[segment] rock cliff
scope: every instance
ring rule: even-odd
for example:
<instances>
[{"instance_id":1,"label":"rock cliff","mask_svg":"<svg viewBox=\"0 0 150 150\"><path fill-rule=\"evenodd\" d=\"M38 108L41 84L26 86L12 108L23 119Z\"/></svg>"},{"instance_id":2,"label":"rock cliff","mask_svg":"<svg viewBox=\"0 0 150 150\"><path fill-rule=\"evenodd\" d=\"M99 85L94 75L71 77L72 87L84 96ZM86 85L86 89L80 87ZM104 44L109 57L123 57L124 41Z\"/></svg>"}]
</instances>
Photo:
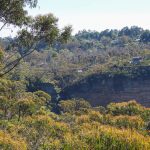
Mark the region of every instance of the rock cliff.
<instances>
[{"instance_id":1,"label":"rock cliff","mask_svg":"<svg viewBox=\"0 0 150 150\"><path fill-rule=\"evenodd\" d=\"M131 77L130 77L123 75L115 75L111 76L110 74L96 74L98 75L93 75L82 80L66 88L62 91L61 96L63 99L78 98L83 98L89 101L93 106L97 106L100 105L105 106L111 102L118 102L131 100L135 99L138 102L145 106L150 107L150 79L149 74L146 74L146 76Z\"/></svg>"}]
</instances>

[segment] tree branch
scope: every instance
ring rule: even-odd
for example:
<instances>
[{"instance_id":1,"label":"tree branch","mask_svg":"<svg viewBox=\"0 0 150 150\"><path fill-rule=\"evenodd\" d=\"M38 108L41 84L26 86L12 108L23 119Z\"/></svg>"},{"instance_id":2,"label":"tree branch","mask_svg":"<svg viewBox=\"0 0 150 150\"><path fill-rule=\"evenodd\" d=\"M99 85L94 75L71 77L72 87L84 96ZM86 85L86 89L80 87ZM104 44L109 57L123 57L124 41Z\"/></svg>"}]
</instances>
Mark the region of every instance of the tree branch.
<instances>
[{"instance_id":1,"label":"tree branch","mask_svg":"<svg viewBox=\"0 0 150 150\"><path fill-rule=\"evenodd\" d=\"M7 22L5 22L0 29L0 31L6 26Z\"/></svg>"},{"instance_id":2,"label":"tree branch","mask_svg":"<svg viewBox=\"0 0 150 150\"><path fill-rule=\"evenodd\" d=\"M36 50L34 50L33 48L33 50L27 53L21 57L11 62L4 67L4 68L0 71L4 73L0 73L0 77L2 77L7 74L11 71L17 66L18 66L21 60L25 58L25 57L29 55ZM8 67L8 71L7 69ZM12 65L12 66L11 67L11 65ZM9 67L10 67L10 68L9 69ZM6 70L5 71L5 69L6 69Z\"/></svg>"}]
</instances>

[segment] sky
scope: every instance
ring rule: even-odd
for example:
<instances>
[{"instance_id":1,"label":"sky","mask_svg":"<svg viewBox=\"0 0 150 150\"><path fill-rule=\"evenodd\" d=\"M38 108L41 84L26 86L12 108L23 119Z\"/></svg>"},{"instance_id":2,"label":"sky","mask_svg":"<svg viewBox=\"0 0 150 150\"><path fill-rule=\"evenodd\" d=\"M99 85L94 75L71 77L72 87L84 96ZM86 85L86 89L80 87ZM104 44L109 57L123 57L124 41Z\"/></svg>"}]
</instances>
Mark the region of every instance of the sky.
<instances>
[{"instance_id":1,"label":"sky","mask_svg":"<svg viewBox=\"0 0 150 150\"><path fill-rule=\"evenodd\" d=\"M35 16L39 14L43 14L52 13L58 18L59 18L59 27L61 28L66 25L72 25L73 27L73 34L77 33L80 30L86 29L87 30L92 30L101 31L107 29L120 29L126 26L131 26L136 25L144 28L145 29L150 29L150 0L39 0L37 8L33 9L28 9L30 15ZM0 35L7 36L15 34L16 29L13 28L11 32L10 33L10 29L6 29L1 32Z\"/></svg>"}]
</instances>

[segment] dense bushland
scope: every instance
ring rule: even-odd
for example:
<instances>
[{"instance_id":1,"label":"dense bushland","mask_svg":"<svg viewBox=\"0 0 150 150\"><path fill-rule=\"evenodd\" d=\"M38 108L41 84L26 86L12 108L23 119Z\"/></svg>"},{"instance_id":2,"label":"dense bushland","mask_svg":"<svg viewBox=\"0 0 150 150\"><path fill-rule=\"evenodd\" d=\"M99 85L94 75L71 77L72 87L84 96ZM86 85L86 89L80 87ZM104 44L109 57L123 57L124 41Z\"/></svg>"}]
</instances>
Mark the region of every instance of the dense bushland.
<instances>
[{"instance_id":1,"label":"dense bushland","mask_svg":"<svg viewBox=\"0 0 150 150\"><path fill-rule=\"evenodd\" d=\"M34 150L63 149L68 150L85 149L85 150L89 149L108 150L106 149L115 150L150 150L150 137L149 133L150 109L142 106L134 101L125 102L121 103L113 103L109 104L106 108L100 107L93 108L88 102L82 99L78 100L70 100L60 101L58 105L61 114L56 114L50 111L53 106L50 95L47 94L42 91L38 91L33 93L26 92L22 82L11 81L7 79L1 78L0 83L0 89L1 93L0 98L0 149L7 150Z\"/></svg>"}]
</instances>

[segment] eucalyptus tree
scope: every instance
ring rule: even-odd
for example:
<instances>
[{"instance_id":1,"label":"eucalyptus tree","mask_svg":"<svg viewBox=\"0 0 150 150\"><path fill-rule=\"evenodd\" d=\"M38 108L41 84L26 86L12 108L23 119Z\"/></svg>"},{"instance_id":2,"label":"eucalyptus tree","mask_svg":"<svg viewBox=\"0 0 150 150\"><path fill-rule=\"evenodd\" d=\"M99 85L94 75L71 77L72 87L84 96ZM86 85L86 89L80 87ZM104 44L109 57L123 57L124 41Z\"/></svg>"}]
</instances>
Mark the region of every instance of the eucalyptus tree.
<instances>
[{"instance_id":1,"label":"eucalyptus tree","mask_svg":"<svg viewBox=\"0 0 150 150\"><path fill-rule=\"evenodd\" d=\"M37 3L37 0L0 0L0 21L2 25L0 28L0 32L6 25L9 25L22 26L22 25L27 23L28 19L28 13L25 9L26 6L32 7L36 7Z\"/></svg>"},{"instance_id":2,"label":"eucalyptus tree","mask_svg":"<svg viewBox=\"0 0 150 150\"><path fill-rule=\"evenodd\" d=\"M71 36L71 32L72 30L71 26L67 26L62 29L59 28L57 22L58 24L58 19L54 15L50 13L45 15L39 15L33 18L33 17L28 16L26 10L25 12L24 7L28 5L31 7L35 7L38 1L34 0L13 0L15 1L6 0L6 2L2 0L2 6L0 6L1 15L0 17L0 21L4 23L2 27L1 26L1 30L5 24L10 24L21 27L20 31L19 31L14 43L13 43L11 48L15 48L14 47L18 49L17 52L19 52L20 56L16 59L12 61L7 60L7 62L4 67L0 70L0 76L3 76L8 73L16 67L19 63L22 60L28 55L32 53L35 49L37 44L41 42L41 41L47 43L50 47L53 43L57 42L66 43L70 36ZM7 15L7 13L5 14L10 8L12 12L13 13ZM14 9L11 9L12 5Z\"/></svg>"}]
</instances>

